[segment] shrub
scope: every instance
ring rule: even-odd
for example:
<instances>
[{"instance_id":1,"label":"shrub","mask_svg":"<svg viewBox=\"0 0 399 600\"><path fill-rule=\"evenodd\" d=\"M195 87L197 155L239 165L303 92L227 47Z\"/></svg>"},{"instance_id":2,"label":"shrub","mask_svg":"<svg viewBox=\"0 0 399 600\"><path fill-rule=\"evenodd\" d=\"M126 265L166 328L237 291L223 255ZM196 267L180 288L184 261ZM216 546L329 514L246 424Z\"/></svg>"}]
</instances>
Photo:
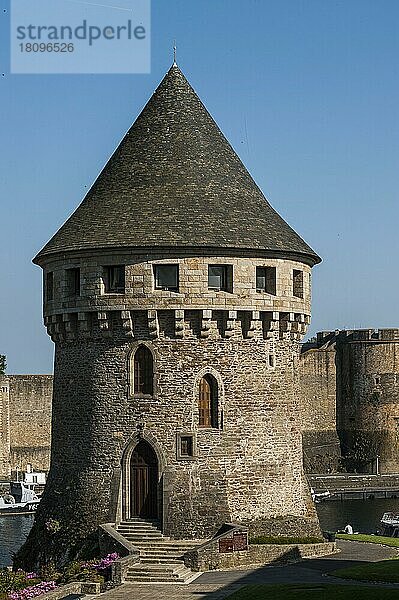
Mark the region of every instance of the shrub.
<instances>
[{"instance_id":1,"label":"shrub","mask_svg":"<svg viewBox=\"0 0 399 600\"><path fill-rule=\"evenodd\" d=\"M37 577L35 573L28 573L28 574L21 570L14 572L11 571L6 568L0 569L0 593L6 596L9 592L17 590L21 590L27 587L35 584L41 581Z\"/></svg>"},{"instance_id":2,"label":"shrub","mask_svg":"<svg viewBox=\"0 0 399 600\"><path fill-rule=\"evenodd\" d=\"M95 582L104 583L104 577L100 575L97 571L86 563L79 561L73 561L66 567L63 573L62 578L62 583L69 583L73 581L80 581Z\"/></svg>"}]
</instances>

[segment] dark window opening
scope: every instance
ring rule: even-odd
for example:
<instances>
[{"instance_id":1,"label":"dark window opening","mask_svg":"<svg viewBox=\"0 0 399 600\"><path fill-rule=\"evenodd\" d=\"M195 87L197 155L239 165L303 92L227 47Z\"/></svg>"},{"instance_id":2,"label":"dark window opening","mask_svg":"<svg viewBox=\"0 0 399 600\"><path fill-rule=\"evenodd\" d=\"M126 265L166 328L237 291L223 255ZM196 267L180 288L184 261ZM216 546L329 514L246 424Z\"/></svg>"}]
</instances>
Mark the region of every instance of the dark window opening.
<instances>
[{"instance_id":1,"label":"dark window opening","mask_svg":"<svg viewBox=\"0 0 399 600\"><path fill-rule=\"evenodd\" d=\"M125 289L125 269L124 265L113 265L104 267L104 284L106 293L124 293Z\"/></svg>"},{"instance_id":2,"label":"dark window opening","mask_svg":"<svg viewBox=\"0 0 399 600\"><path fill-rule=\"evenodd\" d=\"M293 295L300 298L303 298L303 271L294 269L293 272Z\"/></svg>"},{"instance_id":3,"label":"dark window opening","mask_svg":"<svg viewBox=\"0 0 399 600\"><path fill-rule=\"evenodd\" d=\"M276 296L276 267L256 267L256 290L259 292L265 292Z\"/></svg>"},{"instance_id":4,"label":"dark window opening","mask_svg":"<svg viewBox=\"0 0 399 600\"><path fill-rule=\"evenodd\" d=\"M275 358L273 354L269 354L269 367L274 367L275 365Z\"/></svg>"},{"instance_id":5,"label":"dark window opening","mask_svg":"<svg viewBox=\"0 0 399 600\"><path fill-rule=\"evenodd\" d=\"M193 436L182 436L180 439L180 455L183 457L192 457L193 455Z\"/></svg>"},{"instance_id":6,"label":"dark window opening","mask_svg":"<svg viewBox=\"0 0 399 600\"><path fill-rule=\"evenodd\" d=\"M233 291L233 270L232 265L208 265L208 288L213 290L231 292Z\"/></svg>"},{"instance_id":7,"label":"dark window opening","mask_svg":"<svg viewBox=\"0 0 399 600\"><path fill-rule=\"evenodd\" d=\"M374 380L375 385L380 385L381 383L381 378L380 376L376 376L375 375Z\"/></svg>"},{"instance_id":8,"label":"dark window opening","mask_svg":"<svg viewBox=\"0 0 399 600\"><path fill-rule=\"evenodd\" d=\"M178 291L179 282L178 281L178 265L174 264L169 265L154 265L155 288L160 289L172 291Z\"/></svg>"},{"instance_id":9,"label":"dark window opening","mask_svg":"<svg viewBox=\"0 0 399 600\"><path fill-rule=\"evenodd\" d=\"M153 394L153 382L154 372L153 357L151 351L145 346L140 346L135 353L134 358L134 394L151 395Z\"/></svg>"},{"instance_id":10,"label":"dark window opening","mask_svg":"<svg viewBox=\"0 0 399 600\"><path fill-rule=\"evenodd\" d=\"M72 268L66 270L67 286L67 294L70 296L80 296L80 268Z\"/></svg>"},{"instance_id":11,"label":"dark window opening","mask_svg":"<svg viewBox=\"0 0 399 600\"><path fill-rule=\"evenodd\" d=\"M201 379L199 387L199 427L208 428L218 428L218 394L217 383L214 377L207 375Z\"/></svg>"},{"instance_id":12,"label":"dark window opening","mask_svg":"<svg viewBox=\"0 0 399 600\"><path fill-rule=\"evenodd\" d=\"M48 272L46 275L46 300L48 301L52 301L54 297L54 281L53 272Z\"/></svg>"}]
</instances>

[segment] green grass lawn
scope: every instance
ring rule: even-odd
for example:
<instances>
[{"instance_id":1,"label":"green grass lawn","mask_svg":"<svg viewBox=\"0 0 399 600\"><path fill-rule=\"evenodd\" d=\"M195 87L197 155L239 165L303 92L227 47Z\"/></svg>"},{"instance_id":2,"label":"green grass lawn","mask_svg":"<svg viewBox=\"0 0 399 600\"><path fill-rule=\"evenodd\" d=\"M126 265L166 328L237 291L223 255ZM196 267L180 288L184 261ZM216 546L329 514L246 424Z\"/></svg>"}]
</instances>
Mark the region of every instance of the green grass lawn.
<instances>
[{"instance_id":1,"label":"green grass lawn","mask_svg":"<svg viewBox=\"0 0 399 600\"><path fill-rule=\"evenodd\" d=\"M371 563L363 563L358 565L337 570L329 573L329 575L346 579L354 579L364 581L399 583L399 561L396 557L388 560ZM399 589L397 593L399 599Z\"/></svg>"},{"instance_id":2,"label":"green grass lawn","mask_svg":"<svg viewBox=\"0 0 399 600\"><path fill-rule=\"evenodd\" d=\"M228 597L228 600L337 600L398 600L398 589L384 589L376 587L367 587L347 585L328 585L306 584L296 584L268 585L260 584L258 585L249 585L242 588Z\"/></svg>"},{"instance_id":3,"label":"green grass lawn","mask_svg":"<svg viewBox=\"0 0 399 600\"><path fill-rule=\"evenodd\" d=\"M382 544L388 546L395 547L399 548L399 538L386 537L382 536L373 535L357 534L350 535L346 534L337 534L335 538L355 541Z\"/></svg>"}]
</instances>

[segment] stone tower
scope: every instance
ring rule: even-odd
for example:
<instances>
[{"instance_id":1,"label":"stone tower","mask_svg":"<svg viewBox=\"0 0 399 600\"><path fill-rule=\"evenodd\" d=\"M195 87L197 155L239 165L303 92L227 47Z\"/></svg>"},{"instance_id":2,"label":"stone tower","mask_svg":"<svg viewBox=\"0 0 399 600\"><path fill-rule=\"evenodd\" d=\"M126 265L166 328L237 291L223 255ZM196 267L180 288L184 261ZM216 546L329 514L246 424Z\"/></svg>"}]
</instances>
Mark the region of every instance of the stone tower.
<instances>
[{"instance_id":1,"label":"stone tower","mask_svg":"<svg viewBox=\"0 0 399 600\"><path fill-rule=\"evenodd\" d=\"M27 564L51 556L57 560L76 554L96 532L99 522L115 522L137 515L158 520L164 532L174 538L203 538L213 535L222 523L233 521L248 525L253 532L315 535L320 530L303 472L298 387L295 373L300 341L310 320L311 289L310 270L320 259L271 207L177 66L173 65L106 165L79 207L33 261L44 269L44 317L48 331L56 346L54 380L51 471L33 530L19 557ZM47 544L46 523L50 517L60 522L60 529Z\"/></svg>"},{"instance_id":2,"label":"stone tower","mask_svg":"<svg viewBox=\"0 0 399 600\"><path fill-rule=\"evenodd\" d=\"M362 472L398 473L399 431L399 331L395 329L341 331L336 334L337 392L337 430L340 438L344 463L348 470Z\"/></svg>"}]
</instances>

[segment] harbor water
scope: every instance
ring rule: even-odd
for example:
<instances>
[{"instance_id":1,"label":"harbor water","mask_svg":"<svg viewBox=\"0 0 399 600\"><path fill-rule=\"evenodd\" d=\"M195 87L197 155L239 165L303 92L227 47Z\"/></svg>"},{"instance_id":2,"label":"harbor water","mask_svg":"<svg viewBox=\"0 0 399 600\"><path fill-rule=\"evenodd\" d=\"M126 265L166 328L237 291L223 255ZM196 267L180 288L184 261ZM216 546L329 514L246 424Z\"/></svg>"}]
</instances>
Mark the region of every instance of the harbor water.
<instances>
[{"instance_id":1,"label":"harbor water","mask_svg":"<svg viewBox=\"0 0 399 600\"><path fill-rule=\"evenodd\" d=\"M373 499L361 500L347 499L342 501L338 500L331 500L318 503L316 507L322 530L329 531L343 530L346 524L352 525L354 532L369 533L375 533L381 529L380 520L384 512L392 512L399 513L399 499L394 499L390 498L386 499Z\"/></svg>"},{"instance_id":2,"label":"harbor water","mask_svg":"<svg viewBox=\"0 0 399 600\"><path fill-rule=\"evenodd\" d=\"M25 541L33 524L34 516L32 515L16 515L14 516L0 516L0 567L8 566L12 564L12 558L14 553L18 551L18 550Z\"/></svg>"},{"instance_id":3,"label":"harbor water","mask_svg":"<svg viewBox=\"0 0 399 600\"><path fill-rule=\"evenodd\" d=\"M326 501L316 504L317 511L322 529L328 531L342 530L348 522L356 532L375 533L380 527L380 520L383 513L391 511L399 514L399 499L370 499L368 500L358 500ZM19 515L11 517L0 517L0 567L12 565L12 555L19 549L26 539L33 523L33 515Z\"/></svg>"}]
</instances>

